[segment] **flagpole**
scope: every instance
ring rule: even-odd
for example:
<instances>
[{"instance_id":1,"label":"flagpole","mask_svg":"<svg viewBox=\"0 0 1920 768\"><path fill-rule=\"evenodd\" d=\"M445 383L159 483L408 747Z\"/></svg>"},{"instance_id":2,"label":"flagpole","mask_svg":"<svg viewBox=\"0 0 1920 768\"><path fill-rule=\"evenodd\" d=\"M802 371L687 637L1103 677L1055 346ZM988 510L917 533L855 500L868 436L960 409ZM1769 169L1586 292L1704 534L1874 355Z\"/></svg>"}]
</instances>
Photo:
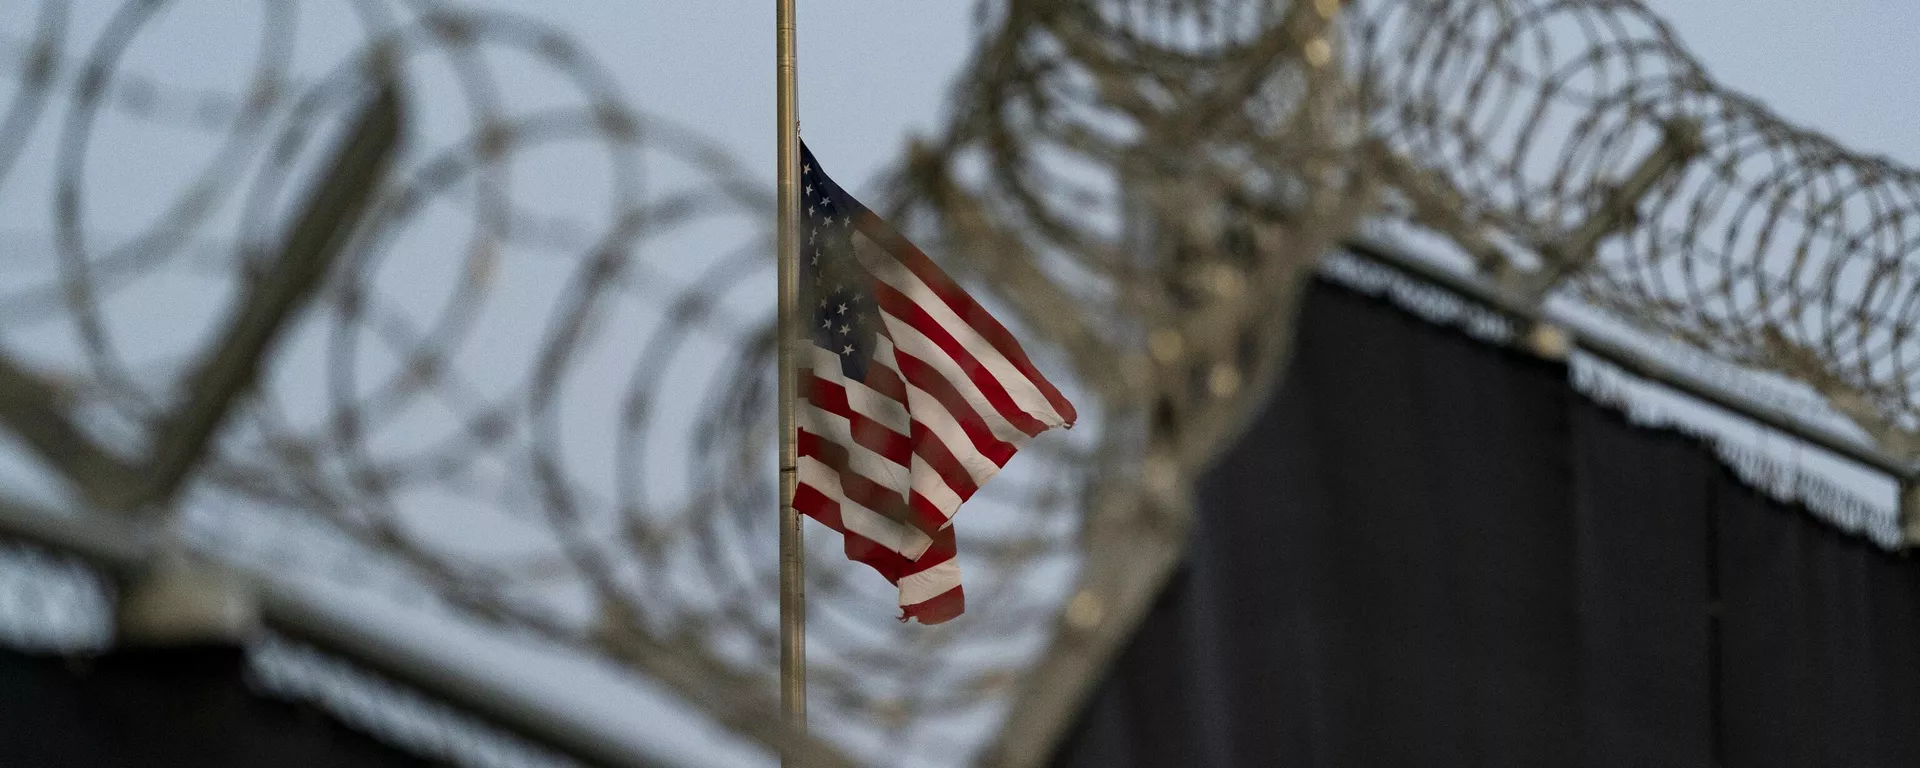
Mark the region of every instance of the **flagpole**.
<instances>
[{"instance_id":1,"label":"flagpole","mask_svg":"<svg viewBox=\"0 0 1920 768\"><path fill-rule=\"evenodd\" d=\"M800 766L806 741L805 597L801 515L792 507L797 482L797 457L794 415L796 376L792 359L797 295L798 134L795 41L795 0L776 0L777 52L776 120L778 125L777 173L778 381L780 504L779 516L780 644L781 699L785 735L781 749L783 766Z\"/></svg>"}]
</instances>

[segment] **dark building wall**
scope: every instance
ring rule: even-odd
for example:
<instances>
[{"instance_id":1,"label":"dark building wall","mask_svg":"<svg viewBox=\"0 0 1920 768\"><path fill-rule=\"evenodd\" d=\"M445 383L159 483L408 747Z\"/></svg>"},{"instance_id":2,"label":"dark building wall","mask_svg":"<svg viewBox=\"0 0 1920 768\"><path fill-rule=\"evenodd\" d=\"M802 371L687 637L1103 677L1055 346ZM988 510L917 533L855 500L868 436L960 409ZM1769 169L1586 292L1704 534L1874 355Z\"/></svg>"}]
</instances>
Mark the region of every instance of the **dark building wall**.
<instances>
[{"instance_id":1,"label":"dark building wall","mask_svg":"<svg viewBox=\"0 0 1920 768\"><path fill-rule=\"evenodd\" d=\"M90 657L59 657L0 651L0 767L103 768L162 766L210 768L414 768L436 764L389 747L342 725L316 708L266 697L252 690L244 680L245 658L240 648L121 650Z\"/></svg>"},{"instance_id":2,"label":"dark building wall","mask_svg":"<svg viewBox=\"0 0 1920 768\"><path fill-rule=\"evenodd\" d=\"M1290 375L1244 438L1201 482L1200 518L1190 556L1093 698L1054 761L1062 767L1197 766L1909 766L1920 760L1920 567L1742 485L1704 445L1676 433L1642 428L1571 390L1565 367L1489 345L1411 316L1385 302L1322 283L1311 290Z\"/></svg>"}]
</instances>

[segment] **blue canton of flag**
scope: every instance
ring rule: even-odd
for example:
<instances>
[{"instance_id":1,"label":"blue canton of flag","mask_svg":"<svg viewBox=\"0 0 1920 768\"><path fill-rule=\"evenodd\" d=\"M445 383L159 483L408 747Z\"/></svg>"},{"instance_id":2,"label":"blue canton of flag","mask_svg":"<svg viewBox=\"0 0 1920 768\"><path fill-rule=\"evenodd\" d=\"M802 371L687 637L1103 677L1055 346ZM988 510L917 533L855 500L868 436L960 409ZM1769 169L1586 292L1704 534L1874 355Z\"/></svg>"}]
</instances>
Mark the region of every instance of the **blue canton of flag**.
<instances>
[{"instance_id":1,"label":"blue canton of flag","mask_svg":"<svg viewBox=\"0 0 1920 768\"><path fill-rule=\"evenodd\" d=\"M810 308L809 334L815 345L839 356L844 376L857 381L865 379L879 325L873 293L866 272L857 264L853 251L854 216L866 210L821 171L811 154L803 145L801 155L801 251L800 280L803 305Z\"/></svg>"}]
</instances>

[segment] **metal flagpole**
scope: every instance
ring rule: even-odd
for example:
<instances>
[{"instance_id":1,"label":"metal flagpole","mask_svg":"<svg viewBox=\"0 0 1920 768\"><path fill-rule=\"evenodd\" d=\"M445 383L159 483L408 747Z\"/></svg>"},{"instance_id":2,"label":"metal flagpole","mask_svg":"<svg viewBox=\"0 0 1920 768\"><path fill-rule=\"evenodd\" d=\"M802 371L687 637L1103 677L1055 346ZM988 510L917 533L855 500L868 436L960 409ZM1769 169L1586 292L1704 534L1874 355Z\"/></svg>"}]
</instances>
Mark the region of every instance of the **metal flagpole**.
<instances>
[{"instance_id":1,"label":"metal flagpole","mask_svg":"<svg viewBox=\"0 0 1920 768\"><path fill-rule=\"evenodd\" d=\"M786 731L781 747L783 766L800 766L806 741L805 597L801 515L792 507L797 479L797 458L794 407L796 376L792 359L797 298L797 233L799 148L795 51L795 0L776 0L777 50L777 250L778 298L777 339L780 496L779 529L781 657L780 661L782 710Z\"/></svg>"}]
</instances>

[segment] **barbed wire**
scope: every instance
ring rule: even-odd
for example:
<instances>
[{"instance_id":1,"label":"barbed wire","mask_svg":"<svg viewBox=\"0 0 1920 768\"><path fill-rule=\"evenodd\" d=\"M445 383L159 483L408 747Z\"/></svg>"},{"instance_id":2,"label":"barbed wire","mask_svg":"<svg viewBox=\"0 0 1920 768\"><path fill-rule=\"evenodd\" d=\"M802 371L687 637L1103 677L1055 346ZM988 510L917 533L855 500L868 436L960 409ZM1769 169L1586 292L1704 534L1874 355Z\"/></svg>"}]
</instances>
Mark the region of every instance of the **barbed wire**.
<instances>
[{"instance_id":1,"label":"barbed wire","mask_svg":"<svg viewBox=\"0 0 1920 768\"><path fill-rule=\"evenodd\" d=\"M1072 597L1052 623L1057 639L1027 678L985 765L1044 764L1106 658L1115 653L1177 562L1191 516L1189 481L1244 428L1274 382L1290 347L1298 302L1321 257L1369 204L1371 184L1350 160L1360 140L1349 90L1333 57L1334 4L1168 0L1136 2L1010 0L981 4L979 42L959 80L953 114L943 132L915 145L892 183L896 220L1005 298L1032 328L1061 346L1073 368L1103 400L1107 429L1081 524L1082 569Z\"/></svg>"},{"instance_id":2,"label":"barbed wire","mask_svg":"<svg viewBox=\"0 0 1920 768\"><path fill-rule=\"evenodd\" d=\"M1140 484L1178 487L1226 443L1282 365L1299 283L1360 213L1400 219L1445 236L1497 285L1529 302L1566 296L1656 337L1684 342L1740 366L1805 382L1892 452L1913 455L1915 278L1907 262L1914 173L1795 126L1708 78L1661 21L1636 0L1442 0L1278 3L1231 0L1000 1L982 4L980 39L945 133L918 146L896 188L944 251L962 255L1052 338L1060 339L1141 441L1120 453L1141 462ZM1177 550L1181 493L1169 501L1127 505L1089 500L1081 598L1122 628L1159 586L1096 566L1106 560L1155 563L1154 554ZM1039 763L1090 677L1125 632L1093 629L1091 641L1055 646L1019 702L994 759L1013 766ZM1100 375L1117 367L1152 376Z\"/></svg>"},{"instance_id":3,"label":"barbed wire","mask_svg":"<svg viewBox=\"0 0 1920 768\"><path fill-rule=\"evenodd\" d=\"M1805 381L1891 448L1911 453L1917 429L1911 322L1917 282L1906 264L1913 172L1795 127L1712 81L1653 14L1633 0L1312 0L992 0L979 3L977 44L944 129L916 144L889 180L890 216L994 303L1083 396L1083 428L1033 446L968 509L969 617L950 626L901 628L884 609L892 599L819 535L808 548L815 703L840 759L963 761L1008 718L990 762L1033 764L1177 558L1187 518L1185 483L1234 437L1284 365L1300 290L1331 246L1365 214L1398 217L1446 236L1492 279L1534 299L1565 295L1729 361ZM389 591L605 655L662 681L726 725L771 744L775 634L770 185L694 134L629 107L612 77L565 35L532 19L417 0L340 0L356 36L305 69L284 51L309 38L282 4L265 3L238 87L146 72L135 50L165 3L127 2L82 40L63 0L42 0L25 30L0 29L0 195L45 197L46 257L0 261L0 349L33 356L93 436L136 451L171 405L223 298L272 267L270 257L319 151L380 76L401 81L411 127L404 153L337 269L180 500L183 540L241 563L385 583ZM192 136L203 161L130 215L97 157L143 135ZM176 301L209 308L159 333L132 308Z\"/></svg>"},{"instance_id":4,"label":"barbed wire","mask_svg":"<svg viewBox=\"0 0 1920 768\"><path fill-rule=\"evenodd\" d=\"M1453 237L1491 273L1565 274L1562 290L1659 336L1676 338L1731 362L1803 381L1895 454L1914 455L1920 420L1913 334L1916 294L1913 218L1920 194L1914 170L1882 158L1848 150L1823 135L1795 126L1752 99L1717 84L1656 15L1636 0L1418 0L1404 3L1360 3L1343 26L1369 122L1388 171L1413 189L1413 216ZM1677 135L1690 146L1688 156L1631 200L1609 201L1644 160ZM1582 226L1612 218L1608 206L1625 208L1606 240L1570 249Z\"/></svg>"},{"instance_id":5,"label":"barbed wire","mask_svg":"<svg viewBox=\"0 0 1920 768\"><path fill-rule=\"evenodd\" d=\"M304 35L288 4L267 3L259 19L258 58L238 93L145 72L131 51L152 40L161 3L132 2L116 8L95 38L73 39L66 2L47 0L27 34L0 38L14 78L0 158L34 156L53 170L0 176L0 194L47 196L48 253L13 257L0 299L0 337L10 352L55 335L77 340L35 359L92 429L136 450L181 395L174 383L204 350L192 346L223 318L210 310L167 332L162 355L116 309L231 294L270 264L290 208L340 121L382 76L402 82L409 130L395 169L313 307L285 333L257 396L244 401L178 504L183 543L239 565L375 586L422 610L457 610L609 657L664 683L729 727L773 744L776 613L772 420L772 186L693 133L633 110L608 74L564 34L528 18L431 2L345 1L358 36L309 72L288 64ZM885 583L855 569L826 535L809 542L811 674L825 762L908 754L930 763L961 761L989 732L993 714L1039 646L1077 563L1077 508L1098 416L1072 440L1042 441L969 506L969 620L933 628L899 625ZM133 226L114 175L90 167L105 132L122 141L186 131L213 148L158 199L148 227Z\"/></svg>"},{"instance_id":6,"label":"barbed wire","mask_svg":"<svg viewBox=\"0 0 1920 768\"><path fill-rule=\"evenodd\" d=\"M982 5L987 23L974 60L962 75L956 112L943 136L918 145L894 184L901 216L990 282L1049 337L1062 340L1081 371L1109 400L1151 421L1156 439L1185 468L1197 467L1221 443L1284 352L1292 332L1287 312L1322 251L1354 221L1367 198L1367 180L1350 172L1355 140L1349 95L1331 58L1333 4L1170 0L1097 2L1007 2Z\"/></svg>"}]
</instances>

